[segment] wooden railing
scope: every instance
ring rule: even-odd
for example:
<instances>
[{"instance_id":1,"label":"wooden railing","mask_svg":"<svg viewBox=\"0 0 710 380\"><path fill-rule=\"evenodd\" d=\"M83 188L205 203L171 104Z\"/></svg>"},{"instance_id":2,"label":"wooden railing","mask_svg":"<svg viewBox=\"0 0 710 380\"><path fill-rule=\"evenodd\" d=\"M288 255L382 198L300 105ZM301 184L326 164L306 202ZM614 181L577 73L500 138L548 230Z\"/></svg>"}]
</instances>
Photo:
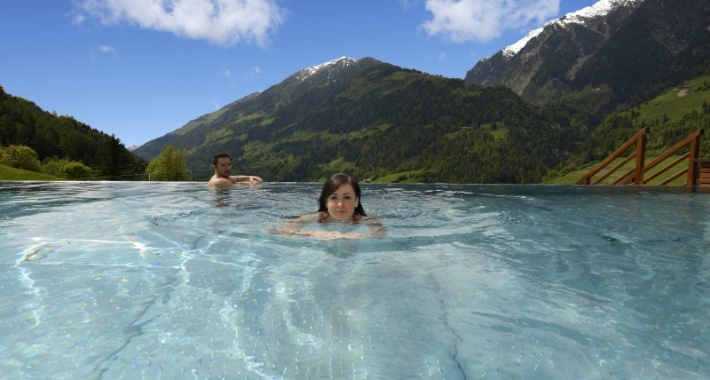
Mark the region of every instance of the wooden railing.
<instances>
[{"instance_id":1,"label":"wooden railing","mask_svg":"<svg viewBox=\"0 0 710 380\"><path fill-rule=\"evenodd\" d=\"M689 145L689 151L669 164L653 173L647 177L646 181L650 181L673 168L683 164L684 161L688 163L682 169L661 182L661 185L667 185L686 173L686 178L685 185L690 186L695 186L697 181L697 167L696 162L698 158L700 146L700 139L703 134L703 130L699 129L671 148L655 159L645 167L644 174L652 169L659 164Z\"/></svg>"},{"instance_id":2,"label":"wooden railing","mask_svg":"<svg viewBox=\"0 0 710 380\"><path fill-rule=\"evenodd\" d=\"M659 184L667 185L686 174L685 186L694 186L698 185L698 158L700 146L700 139L703 134L703 130L699 129L656 158L645 166L645 153L647 136L650 128L644 128L576 182L585 185L598 184L619 170L635 158L634 168L628 171L611 183L615 185L641 185L646 184L672 169L682 165L680 170L670 175ZM593 182L592 178L603 170L609 165L634 147L637 148L624 159ZM665 166L646 176L651 170L677 153L689 145L688 151Z\"/></svg>"},{"instance_id":3,"label":"wooden railing","mask_svg":"<svg viewBox=\"0 0 710 380\"><path fill-rule=\"evenodd\" d=\"M710 189L710 159L696 159L698 172L696 176L698 179L696 185L700 188Z\"/></svg>"},{"instance_id":4,"label":"wooden railing","mask_svg":"<svg viewBox=\"0 0 710 380\"><path fill-rule=\"evenodd\" d=\"M649 132L649 128L644 128L601 162L593 168L579 180L575 183L585 185L598 184L616 172L630 161L636 159L632 174L636 174L636 178L641 178L641 184L643 184L643 169L645 157L645 150L647 135ZM637 149L614 167L610 169L598 179L592 183L592 178L603 170L614 161L635 147Z\"/></svg>"}]
</instances>

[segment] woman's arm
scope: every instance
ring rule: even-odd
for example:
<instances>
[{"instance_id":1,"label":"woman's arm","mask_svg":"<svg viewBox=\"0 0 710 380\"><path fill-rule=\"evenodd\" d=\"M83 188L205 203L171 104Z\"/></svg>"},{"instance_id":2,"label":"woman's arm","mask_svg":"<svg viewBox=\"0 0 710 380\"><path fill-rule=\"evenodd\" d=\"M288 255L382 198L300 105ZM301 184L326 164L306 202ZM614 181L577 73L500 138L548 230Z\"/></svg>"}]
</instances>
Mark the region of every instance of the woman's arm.
<instances>
[{"instance_id":1,"label":"woman's arm","mask_svg":"<svg viewBox=\"0 0 710 380\"><path fill-rule=\"evenodd\" d=\"M378 219L370 217L363 217L362 222L368 225L371 236L377 238L382 238L387 236L387 230Z\"/></svg>"},{"instance_id":2,"label":"woman's arm","mask_svg":"<svg viewBox=\"0 0 710 380\"><path fill-rule=\"evenodd\" d=\"M339 231L313 230L302 230L306 225L317 222L322 216L320 211L315 213L306 215L300 217L283 223L276 228L277 232L283 235L293 236L308 237L324 240L335 239L358 239L368 237L365 234L352 232L348 233L343 233Z\"/></svg>"},{"instance_id":3,"label":"woman's arm","mask_svg":"<svg viewBox=\"0 0 710 380\"><path fill-rule=\"evenodd\" d=\"M282 235L308 237L319 239L358 239L370 237L381 238L386 236L387 232L386 228L376 219L372 218L363 218L359 221L369 226L370 235L356 232L325 231L323 230L302 230L307 224L314 223L322 217L321 211L316 213L308 214L289 221L284 222L277 227L276 231Z\"/></svg>"},{"instance_id":4,"label":"woman's arm","mask_svg":"<svg viewBox=\"0 0 710 380\"><path fill-rule=\"evenodd\" d=\"M296 236L310 236L312 231L302 231L303 227L310 223L314 222L319 218L319 213L317 212L315 213L309 214L281 223L276 229L277 232L283 235Z\"/></svg>"}]
</instances>

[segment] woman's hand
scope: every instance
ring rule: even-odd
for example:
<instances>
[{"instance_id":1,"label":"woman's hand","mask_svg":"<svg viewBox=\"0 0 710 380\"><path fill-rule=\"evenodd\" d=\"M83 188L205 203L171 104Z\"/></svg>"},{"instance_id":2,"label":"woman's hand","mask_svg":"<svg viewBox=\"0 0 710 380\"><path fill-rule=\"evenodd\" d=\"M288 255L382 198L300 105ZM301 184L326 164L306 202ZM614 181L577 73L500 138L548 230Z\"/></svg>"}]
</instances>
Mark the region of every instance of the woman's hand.
<instances>
[{"instance_id":1,"label":"woman's hand","mask_svg":"<svg viewBox=\"0 0 710 380\"><path fill-rule=\"evenodd\" d=\"M366 234L351 232L347 233L343 233L339 231L307 231L306 235L314 238L326 240L333 239L358 239L367 237Z\"/></svg>"}]
</instances>

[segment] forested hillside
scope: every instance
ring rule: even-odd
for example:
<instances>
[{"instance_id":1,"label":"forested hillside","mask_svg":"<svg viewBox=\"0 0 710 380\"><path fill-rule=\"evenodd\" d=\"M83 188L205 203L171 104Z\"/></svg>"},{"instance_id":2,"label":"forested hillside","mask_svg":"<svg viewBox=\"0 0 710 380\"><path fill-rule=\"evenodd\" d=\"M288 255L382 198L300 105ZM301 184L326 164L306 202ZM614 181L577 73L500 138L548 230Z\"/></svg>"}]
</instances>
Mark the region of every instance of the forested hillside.
<instances>
[{"instance_id":1,"label":"forested hillside","mask_svg":"<svg viewBox=\"0 0 710 380\"><path fill-rule=\"evenodd\" d=\"M309 85L311 90L297 93L275 105L257 107L261 97L275 98L274 92L285 91L278 86L212 115L204 115L199 126L192 124L189 132L166 136L164 143L178 146L187 152L188 163L195 177L205 179L210 175L209 159L215 152L226 151L234 156L233 171L256 174L270 181L317 181L337 171L351 172L361 178L375 181L384 176L399 172L400 179L419 182L533 183L541 180L548 170L566 158L589 128L588 120L579 114L540 108L528 104L506 87L490 87L466 84L463 80L439 77L382 63L364 68L361 72L318 80L318 86Z\"/></svg>"},{"instance_id":2,"label":"forested hillside","mask_svg":"<svg viewBox=\"0 0 710 380\"><path fill-rule=\"evenodd\" d=\"M143 152L159 152L172 145L184 152L193 180L204 181L211 175L210 158L216 151L233 154L233 172L259 175L268 181L319 181L337 171L350 172L362 180L467 183L539 183L554 175L580 168L602 159L643 127L650 127L649 152L659 152L670 147L696 129L710 125L710 76L702 76L669 89L662 95L632 108L607 115L599 125L590 115L556 106L539 107L526 102L507 87L472 85L460 80L431 75L372 60L357 70L350 66L346 74L336 70L306 78L292 77L262 93L239 100L213 114L204 115L180 129L143 147ZM147 165L155 156L136 157L113 136L109 136L68 116L59 116L42 110L30 101L7 94L0 88L0 146L25 145L35 150L43 161L53 157L78 161L92 168L96 179L139 180ZM701 156L708 157L710 151L707 136L702 142Z\"/></svg>"},{"instance_id":3,"label":"forested hillside","mask_svg":"<svg viewBox=\"0 0 710 380\"><path fill-rule=\"evenodd\" d=\"M600 161L643 128L650 128L647 144L647 155L652 157L659 155L698 129L703 129L706 135L701 138L700 158L710 158L710 138L707 134L710 127L710 75L705 75L668 89L658 96L632 108L610 114L585 137L575 153L559 165L558 169L549 172L548 179L556 176Z\"/></svg>"},{"instance_id":4,"label":"forested hillside","mask_svg":"<svg viewBox=\"0 0 710 380\"><path fill-rule=\"evenodd\" d=\"M142 174L147 163L126 149L119 139L112 135L110 136L76 120L70 116L61 116L45 111L30 101L6 93L0 84L0 146L21 145L30 147L38 154L40 160L55 157L81 162L95 171L95 177L99 179L128 180L141 179L135 175Z\"/></svg>"},{"instance_id":5,"label":"forested hillside","mask_svg":"<svg viewBox=\"0 0 710 380\"><path fill-rule=\"evenodd\" d=\"M172 142L188 154L194 180L205 180L210 174L209 159L214 152L227 151L233 155L235 172L258 174L270 181L316 181L336 171L350 172L365 180L468 183L537 183L555 175L599 161L643 127L651 127L648 147L650 152L661 152L697 129L710 125L710 76L704 76L667 90L663 95L628 110L609 114L601 124L595 125L588 116L559 108L541 108L526 103L508 88L471 85L459 80L437 77L381 63L333 86L321 82L326 91L305 91L285 100L271 93L270 108L259 108L258 96L254 95L214 114L206 115L190 125L188 132L170 137ZM31 102L0 91L0 145L26 145L37 151L42 159L57 157L79 161L93 168L98 179L140 180L146 163L127 151L117 138L104 134L68 116L58 116L44 111ZM710 156L710 139L702 139L701 156Z\"/></svg>"}]
</instances>

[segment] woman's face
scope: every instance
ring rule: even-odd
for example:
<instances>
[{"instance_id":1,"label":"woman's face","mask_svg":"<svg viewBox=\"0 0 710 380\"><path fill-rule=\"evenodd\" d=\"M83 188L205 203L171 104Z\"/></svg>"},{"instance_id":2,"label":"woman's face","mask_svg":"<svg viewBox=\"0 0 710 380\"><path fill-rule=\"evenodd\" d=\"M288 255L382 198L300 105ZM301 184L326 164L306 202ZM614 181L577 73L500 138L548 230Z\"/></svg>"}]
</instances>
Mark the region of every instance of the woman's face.
<instances>
[{"instance_id":1,"label":"woman's face","mask_svg":"<svg viewBox=\"0 0 710 380\"><path fill-rule=\"evenodd\" d=\"M330 217L340 221L351 221L355 209L359 203L359 199L356 195L354 189L351 184L347 183L340 186L335 192L328 196L326 206Z\"/></svg>"}]
</instances>

